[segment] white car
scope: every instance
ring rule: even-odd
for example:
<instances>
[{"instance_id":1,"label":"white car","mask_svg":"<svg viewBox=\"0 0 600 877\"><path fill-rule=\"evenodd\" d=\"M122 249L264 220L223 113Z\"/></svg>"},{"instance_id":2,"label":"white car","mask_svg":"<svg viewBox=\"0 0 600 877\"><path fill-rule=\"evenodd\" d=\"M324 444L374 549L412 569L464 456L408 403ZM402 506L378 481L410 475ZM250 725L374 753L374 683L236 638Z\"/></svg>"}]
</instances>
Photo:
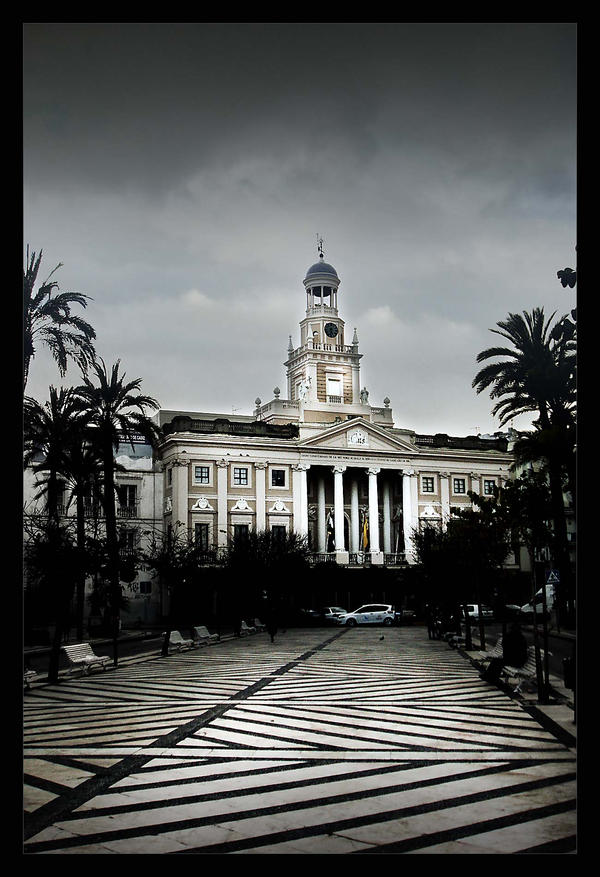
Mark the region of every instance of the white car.
<instances>
[{"instance_id":1,"label":"white car","mask_svg":"<svg viewBox=\"0 0 600 877\"><path fill-rule=\"evenodd\" d=\"M395 618L395 614L393 606L388 604L366 604L354 611L339 616L335 619L337 624L343 625L351 627L361 624L383 624L390 627L394 622Z\"/></svg>"},{"instance_id":2,"label":"white car","mask_svg":"<svg viewBox=\"0 0 600 877\"><path fill-rule=\"evenodd\" d=\"M481 616L484 621L489 621L494 619L494 613L491 608L481 604L481 608L478 604L469 604L466 606L470 621L479 621L479 607L481 610Z\"/></svg>"},{"instance_id":3,"label":"white car","mask_svg":"<svg viewBox=\"0 0 600 877\"><path fill-rule=\"evenodd\" d=\"M336 621L339 616L347 614L347 612L344 608L335 606L330 606L322 608L321 613L322 618L325 622L332 623Z\"/></svg>"}]
</instances>

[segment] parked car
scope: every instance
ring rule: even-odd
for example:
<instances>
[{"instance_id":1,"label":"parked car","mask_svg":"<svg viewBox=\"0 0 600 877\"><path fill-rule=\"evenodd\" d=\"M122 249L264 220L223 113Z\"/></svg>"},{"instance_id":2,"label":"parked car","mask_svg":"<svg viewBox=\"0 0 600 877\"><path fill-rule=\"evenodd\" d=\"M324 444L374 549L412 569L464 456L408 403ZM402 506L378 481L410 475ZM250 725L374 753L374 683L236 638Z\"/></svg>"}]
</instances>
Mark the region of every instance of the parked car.
<instances>
[{"instance_id":1,"label":"parked car","mask_svg":"<svg viewBox=\"0 0 600 877\"><path fill-rule=\"evenodd\" d=\"M393 624L395 620L395 612L393 606L388 604L366 604L353 611L339 616L335 619L337 624L348 626L353 626L365 624L382 624L389 626Z\"/></svg>"},{"instance_id":2,"label":"parked car","mask_svg":"<svg viewBox=\"0 0 600 877\"><path fill-rule=\"evenodd\" d=\"M400 609L395 611L396 623L410 623L415 620L416 616L416 612L411 609L406 608Z\"/></svg>"},{"instance_id":3,"label":"parked car","mask_svg":"<svg viewBox=\"0 0 600 877\"><path fill-rule=\"evenodd\" d=\"M321 620L320 613L312 609L301 608L297 610L297 617L294 622L297 623L301 626L311 626L319 624Z\"/></svg>"},{"instance_id":4,"label":"parked car","mask_svg":"<svg viewBox=\"0 0 600 877\"><path fill-rule=\"evenodd\" d=\"M545 591L547 615L549 614L554 606L555 592L553 585L545 585ZM543 606L544 596L543 589L541 588L536 592L535 599L536 614L541 618L543 614ZM521 617L532 621L534 612L533 603L531 602L521 606Z\"/></svg>"},{"instance_id":5,"label":"parked car","mask_svg":"<svg viewBox=\"0 0 600 877\"><path fill-rule=\"evenodd\" d=\"M518 620L521 615L521 607L516 604L505 604L502 608L505 618L509 620Z\"/></svg>"},{"instance_id":6,"label":"parked car","mask_svg":"<svg viewBox=\"0 0 600 877\"><path fill-rule=\"evenodd\" d=\"M494 616L493 610L489 607L483 604L480 605L476 604L467 604L466 608L471 622L479 622L480 618L479 610L481 610L481 616L484 622L493 620Z\"/></svg>"},{"instance_id":7,"label":"parked car","mask_svg":"<svg viewBox=\"0 0 600 877\"><path fill-rule=\"evenodd\" d=\"M532 623L534 619L534 611L533 604L529 603L521 607L520 612L520 620ZM536 602L535 614L538 621L543 620L543 605ZM547 609L546 614L546 618L550 618L550 610Z\"/></svg>"},{"instance_id":8,"label":"parked car","mask_svg":"<svg viewBox=\"0 0 600 877\"><path fill-rule=\"evenodd\" d=\"M328 606L322 608L320 613L322 620L326 623L334 623L339 616L347 614L347 610L341 607L335 606Z\"/></svg>"}]
</instances>

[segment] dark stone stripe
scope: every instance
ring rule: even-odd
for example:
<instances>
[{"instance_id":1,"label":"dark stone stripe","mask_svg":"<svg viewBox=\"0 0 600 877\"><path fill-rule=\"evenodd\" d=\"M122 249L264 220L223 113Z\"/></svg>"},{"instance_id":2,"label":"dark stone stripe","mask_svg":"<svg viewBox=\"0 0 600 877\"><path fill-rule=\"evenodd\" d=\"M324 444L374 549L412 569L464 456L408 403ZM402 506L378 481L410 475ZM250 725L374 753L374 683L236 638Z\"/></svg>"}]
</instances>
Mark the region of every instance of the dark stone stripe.
<instances>
[{"instance_id":1,"label":"dark stone stripe","mask_svg":"<svg viewBox=\"0 0 600 877\"><path fill-rule=\"evenodd\" d=\"M104 793L114 783L139 770L153 758L155 754L151 749L174 747L182 740L193 735L197 731L231 708L231 703L226 702L206 711L167 734L146 745L146 754L126 757L103 774L99 774L82 783L59 798L46 804L24 817L24 835L25 841L55 822L65 818L84 803L97 795ZM347 631L342 631L325 640L318 646L276 671L279 675L324 648L330 643L342 636ZM268 685L272 680L272 675L266 677L232 696L233 699L245 699Z\"/></svg>"},{"instance_id":2,"label":"dark stone stripe","mask_svg":"<svg viewBox=\"0 0 600 877\"><path fill-rule=\"evenodd\" d=\"M88 811L80 811L71 815L69 820L86 819L95 816L111 816L125 813L142 812L173 806L177 806L251 795L262 795L345 780L387 774L399 769L397 765L385 769L376 768L369 771L311 779L286 783L267 783L263 786L167 799L169 800L152 801L109 806ZM375 789L352 792L320 798L310 801L297 802L284 809L302 809L311 806L315 803L324 804L346 803L387 794L404 792L419 788L436 786L465 779L492 775L506 769L506 764L499 768L495 766L482 768L476 771L467 771L451 775L418 780L407 783L397 783L379 786ZM278 805L253 811L253 815L260 815L264 812L280 812L282 808ZM239 820L247 817L245 812L232 813L230 818ZM399 768L403 770L411 770L412 764ZM213 821L213 817L207 817L207 825ZM119 787L118 792L125 793L126 789Z\"/></svg>"},{"instance_id":3,"label":"dark stone stripe","mask_svg":"<svg viewBox=\"0 0 600 877\"><path fill-rule=\"evenodd\" d=\"M575 835L573 835L562 838L519 851L518 854L551 854L575 852L577 848L577 839Z\"/></svg>"},{"instance_id":4,"label":"dark stone stripe","mask_svg":"<svg viewBox=\"0 0 600 877\"><path fill-rule=\"evenodd\" d=\"M512 786L400 809L343 820L339 820L327 824L280 832L244 840L181 851L186 853L217 854L242 850L303 837L309 837L340 832L353 827L364 826L457 807L558 784L574 777L561 776L526 782ZM259 808L249 812L229 813L216 817L197 818L92 834L73 838L31 844L25 852L43 852L55 849L73 848L83 844L91 844L142 836L155 836L165 833L201 827L225 821L230 822L243 820L249 816L258 817L285 812L307 810L312 806L338 804L380 795L381 789L375 789L370 791L294 803L288 805ZM547 809L552 812L562 812L551 807L531 810L527 814L537 814ZM524 813L511 817L514 823L524 821ZM575 806L575 802L566 802L568 810Z\"/></svg>"},{"instance_id":5,"label":"dark stone stripe","mask_svg":"<svg viewBox=\"0 0 600 877\"><path fill-rule=\"evenodd\" d=\"M436 845L464 839L515 825L523 825L530 821L535 821L574 810L576 806L575 801L566 801L518 813L496 818L455 829L451 829L394 843L382 845L370 850L353 851L352 855L376 854L402 854Z\"/></svg>"}]
</instances>

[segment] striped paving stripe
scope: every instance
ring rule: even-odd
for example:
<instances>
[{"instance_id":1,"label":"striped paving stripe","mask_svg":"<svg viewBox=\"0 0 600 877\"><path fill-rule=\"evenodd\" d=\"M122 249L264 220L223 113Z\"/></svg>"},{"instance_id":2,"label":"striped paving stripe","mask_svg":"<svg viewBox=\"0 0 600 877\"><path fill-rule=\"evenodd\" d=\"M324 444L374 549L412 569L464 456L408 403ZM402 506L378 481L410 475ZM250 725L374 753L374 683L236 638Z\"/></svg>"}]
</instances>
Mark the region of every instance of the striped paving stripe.
<instances>
[{"instance_id":1,"label":"striped paving stripe","mask_svg":"<svg viewBox=\"0 0 600 877\"><path fill-rule=\"evenodd\" d=\"M333 852L501 852L502 839L513 838L506 851L568 851L574 849L575 754L543 728L521 705L482 681L460 654L423 639L422 629L385 631L385 660L379 631L292 634L280 652L267 639L247 639L211 653L186 653L35 691L26 700L26 778L31 795L26 851L44 853L126 852L238 853Z\"/></svg>"}]
</instances>

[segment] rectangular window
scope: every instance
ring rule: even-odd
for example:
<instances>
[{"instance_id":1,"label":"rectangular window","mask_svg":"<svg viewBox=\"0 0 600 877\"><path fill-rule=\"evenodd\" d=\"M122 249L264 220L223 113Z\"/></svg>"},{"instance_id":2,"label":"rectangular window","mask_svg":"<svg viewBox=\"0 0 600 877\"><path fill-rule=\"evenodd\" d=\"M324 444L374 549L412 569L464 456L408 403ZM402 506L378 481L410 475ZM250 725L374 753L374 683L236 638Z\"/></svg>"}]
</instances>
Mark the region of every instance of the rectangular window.
<instances>
[{"instance_id":1,"label":"rectangular window","mask_svg":"<svg viewBox=\"0 0 600 877\"><path fill-rule=\"evenodd\" d=\"M208 523L195 523L195 541L200 550L207 551L209 546L208 542L209 538L209 527Z\"/></svg>"},{"instance_id":2,"label":"rectangular window","mask_svg":"<svg viewBox=\"0 0 600 877\"><path fill-rule=\"evenodd\" d=\"M495 480L484 480L483 484L484 490L484 495L490 496L494 494Z\"/></svg>"},{"instance_id":3,"label":"rectangular window","mask_svg":"<svg viewBox=\"0 0 600 877\"><path fill-rule=\"evenodd\" d=\"M434 477L422 477L422 493L434 493Z\"/></svg>"},{"instance_id":4,"label":"rectangular window","mask_svg":"<svg viewBox=\"0 0 600 877\"><path fill-rule=\"evenodd\" d=\"M149 595L152 589L150 581L141 581L139 584L139 589L140 594L144 594Z\"/></svg>"},{"instance_id":5,"label":"rectangular window","mask_svg":"<svg viewBox=\"0 0 600 877\"><path fill-rule=\"evenodd\" d=\"M118 505L117 510L119 517L136 517L137 499L137 485L117 485Z\"/></svg>"},{"instance_id":6,"label":"rectangular window","mask_svg":"<svg viewBox=\"0 0 600 877\"><path fill-rule=\"evenodd\" d=\"M287 532L285 525L272 525L271 528L274 538L284 540Z\"/></svg>"},{"instance_id":7,"label":"rectangular window","mask_svg":"<svg viewBox=\"0 0 600 877\"><path fill-rule=\"evenodd\" d=\"M236 486L248 486L248 469L240 467L233 467L233 484Z\"/></svg>"},{"instance_id":8,"label":"rectangular window","mask_svg":"<svg viewBox=\"0 0 600 877\"><path fill-rule=\"evenodd\" d=\"M273 469L271 473L271 485L275 487L285 487L285 470L281 469Z\"/></svg>"},{"instance_id":9,"label":"rectangular window","mask_svg":"<svg viewBox=\"0 0 600 877\"><path fill-rule=\"evenodd\" d=\"M119 548L121 553L127 554L132 552L135 550L137 542L137 531L131 528L122 527L119 532Z\"/></svg>"},{"instance_id":10,"label":"rectangular window","mask_svg":"<svg viewBox=\"0 0 600 877\"><path fill-rule=\"evenodd\" d=\"M167 485L170 486L172 485L172 468L167 469Z\"/></svg>"},{"instance_id":11,"label":"rectangular window","mask_svg":"<svg viewBox=\"0 0 600 877\"><path fill-rule=\"evenodd\" d=\"M466 480L462 478L453 478L453 494L466 494Z\"/></svg>"},{"instance_id":12,"label":"rectangular window","mask_svg":"<svg viewBox=\"0 0 600 877\"><path fill-rule=\"evenodd\" d=\"M196 484L210 484L209 470L209 466L194 466L194 480Z\"/></svg>"},{"instance_id":13,"label":"rectangular window","mask_svg":"<svg viewBox=\"0 0 600 877\"><path fill-rule=\"evenodd\" d=\"M233 527L233 531L234 539L238 540L247 538L249 534L249 524L235 524Z\"/></svg>"}]
</instances>

